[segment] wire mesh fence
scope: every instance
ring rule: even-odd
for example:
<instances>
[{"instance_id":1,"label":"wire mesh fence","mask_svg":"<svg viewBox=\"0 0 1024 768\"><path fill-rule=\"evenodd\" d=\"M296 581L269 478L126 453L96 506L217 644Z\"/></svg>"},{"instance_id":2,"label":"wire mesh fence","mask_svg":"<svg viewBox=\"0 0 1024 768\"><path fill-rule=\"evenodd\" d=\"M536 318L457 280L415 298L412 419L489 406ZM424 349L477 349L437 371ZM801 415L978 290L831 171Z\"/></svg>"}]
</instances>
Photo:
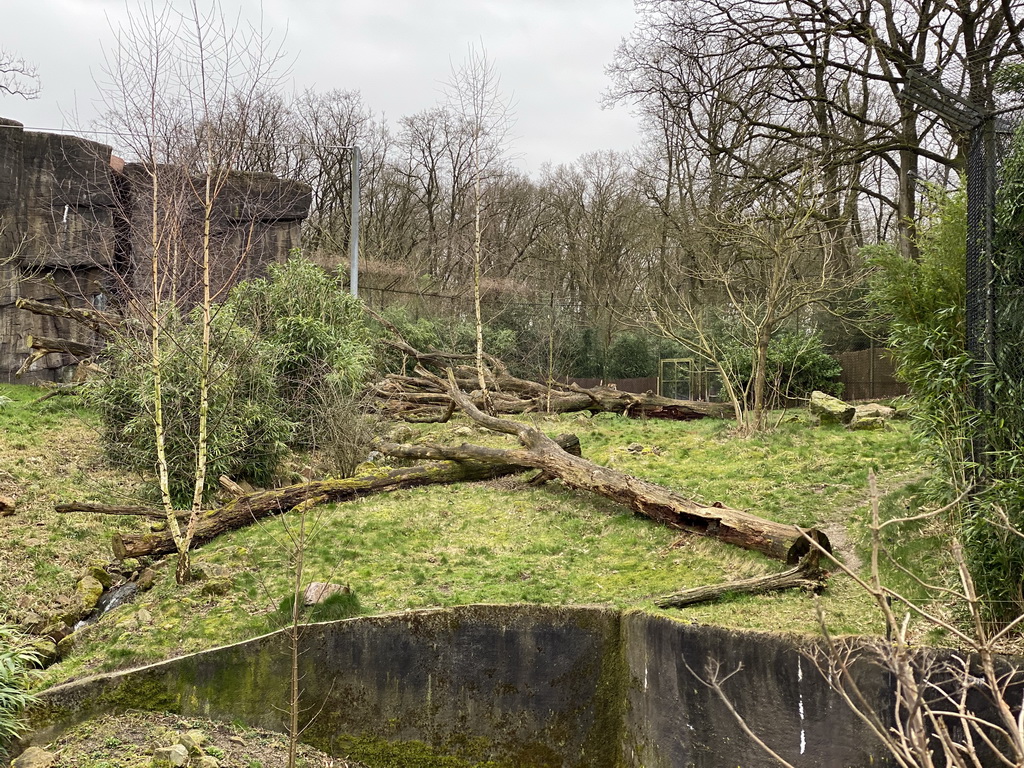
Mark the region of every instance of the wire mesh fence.
<instances>
[{"instance_id":1,"label":"wire mesh fence","mask_svg":"<svg viewBox=\"0 0 1024 768\"><path fill-rule=\"evenodd\" d=\"M1024 231L1013 231L1015 216L998 215L1001 207L1021 207L1022 201L1006 198L1014 192L1006 183L1007 162L1014 154L1015 126L1009 121L992 119L973 129L971 133L967 170L968 204L966 271L965 340L967 351L974 362L974 399L976 408L982 415L973 439L974 458L980 465L990 465L993 454L1020 436L1024 372L1024 301L1021 296L1024 279L1020 244Z\"/></svg>"}]
</instances>

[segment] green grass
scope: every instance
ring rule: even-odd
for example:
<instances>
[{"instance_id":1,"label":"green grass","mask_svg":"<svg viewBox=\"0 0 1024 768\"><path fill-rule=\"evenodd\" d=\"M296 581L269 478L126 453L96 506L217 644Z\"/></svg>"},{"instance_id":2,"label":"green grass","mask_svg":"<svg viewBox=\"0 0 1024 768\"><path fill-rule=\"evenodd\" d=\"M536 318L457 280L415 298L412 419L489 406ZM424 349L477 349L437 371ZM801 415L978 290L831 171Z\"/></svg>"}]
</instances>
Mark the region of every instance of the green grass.
<instances>
[{"instance_id":1,"label":"green grass","mask_svg":"<svg viewBox=\"0 0 1024 768\"><path fill-rule=\"evenodd\" d=\"M783 565L712 540L679 536L604 499L571 491L556 483L531 488L522 477L483 483L413 489L312 509L306 521L312 532L305 554L305 580L349 584L363 613L476 603L599 604L652 610L655 597L687 587L780 570ZM892 515L911 501L904 487L926 473L907 425L899 423L880 433L813 427L801 413L768 434L740 439L725 421L672 422L631 420L615 416L534 417L549 434L576 432L589 459L666 485L705 503L717 501L783 522L826 528L849 562L864 554L868 515L867 475L875 470ZM0 590L0 612L32 604L42 608L54 593L69 593L84 563L109 559L109 533L141 527L134 519L53 514L52 502L71 498L114 501L147 492L140 478L125 478L105 465L97 443L95 415L64 398L33 407L38 389L0 386L14 402L0 409L0 481L13 485L24 505L17 516L0 520L0 559L13 567ZM179 588L173 583L173 562L163 563L156 587L82 632L72 656L45 672L46 685L92 672L139 664L268 632L281 603L294 589L289 532L296 530L297 516L290 514L221 537L195 552L196 565L217 565L233 585L228 595L204 595L202 581ZM818 624L812 598L799 592L757 597L737 597L718 604L686 608L685 619L734 627L815 633ZM820 603L835 633L875 632L882 629L866 596L846 577L834 577ZM942 531L923 529L904 531L893 551L904 559L929 563ZM416 439L511 445L507 437L475 431L470 438L452 432L469 422L456 418L450 425L418 425ZM150 624L137 619L142 607L153 616ZM625 449L635 442L645 448L641 453Z\"/></svg>"}]
</instances>

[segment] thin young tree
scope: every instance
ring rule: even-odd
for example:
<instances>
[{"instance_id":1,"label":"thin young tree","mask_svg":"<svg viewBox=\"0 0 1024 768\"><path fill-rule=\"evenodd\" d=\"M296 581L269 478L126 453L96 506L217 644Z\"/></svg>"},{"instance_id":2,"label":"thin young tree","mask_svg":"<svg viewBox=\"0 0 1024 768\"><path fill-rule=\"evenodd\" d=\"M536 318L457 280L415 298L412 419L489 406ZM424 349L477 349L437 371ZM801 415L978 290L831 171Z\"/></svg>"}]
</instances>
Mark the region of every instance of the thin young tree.
<instances>
[{"instance_id":1,"label":"thin young tree","mask_svg":"<svg viewBox=\"0 0 1024 768\"><path fill-rule=\"evenodd\" d=\"M836 234L823 219L814 169L808 169L794 198L785 201L770 200L732 216L708 210L704 224L693 226L691 246L677 255L661 279L645 284L643 322L653 331L684 346L717 371L740 428L758 430L764 427L768 378L768 351L773 337L788 323L797 323L800 312L817 306L834 307L862 277L837 253ZM751 376L745 381L736 375L730 360L736 349L746 349L751 358Z\"/></svg>"},{"instance_id":2,"label":"thin young tree","mask_svg":"<svg viewBox=\"0 0 1024 768\"><path fill-rule=\"evenodd\" d=\"M214 366L212 336L215 301L227 287L251 249L252 229L242 226L236 235L238 251L230 256L217 240L217 202L228 193L232 172L244 146L245 134L237 130L240 115L271 81L280 56L260 30L230 24L215 3L205 15L193 1L184 12L143 2L117 30L117 44L106 64L106 125L131 149L135 178L148 193L148 206L133 205L121 214L132 229L133 243L144 256L128 267L128 274L113 272L120 282L119 293L147 330L151 412L156 448L155 465L163 508L178 551L177 582L184 583L191 575L189 550L206 491L210 421L210 393ZM196 307L201 336L194 374L198 378L192 491L187 524L182 528L171 489L165 383L165 358L176 345L177 316Z\"/></svg>"},{"instance_id":3,"label":"thin young tree","mask_svg":"<svg viewBox=\"0 0 1024 768\"><path fill-rule=\"evenodd\" d=\"M485 219L484 200L485 185L500 174L502 161L506 153L514 120L512 104L501 92L499 73L483 46L470 45L465 59L460 66L454 67L445 93L454 111L462 118L471 139L470 145L473 192L473 241L472 245L473 295L476 337L476 363L479 387L486 405L488 394L484 356L483 319L481 301L481 283Z\"/></svg>"}]
</instances>

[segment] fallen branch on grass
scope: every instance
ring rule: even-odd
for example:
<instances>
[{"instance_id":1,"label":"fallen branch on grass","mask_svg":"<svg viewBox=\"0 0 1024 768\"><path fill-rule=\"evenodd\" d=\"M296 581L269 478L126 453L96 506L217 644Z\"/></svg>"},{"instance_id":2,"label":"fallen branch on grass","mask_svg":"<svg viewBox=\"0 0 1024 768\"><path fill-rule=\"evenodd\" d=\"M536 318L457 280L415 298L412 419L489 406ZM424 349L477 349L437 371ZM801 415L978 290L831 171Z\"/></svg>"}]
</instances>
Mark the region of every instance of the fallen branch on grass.
<instances>
[{"instance_id":1,"label":"fallen branch on grass","mask_svg":"<svg viewBox=\"0 0 1024 768\"><path fill-rule=\"evenodd\" d=\"M727 596L743 594L760 594L791 589L801 589L806 591L819 592L825 587L826 572L820 568L819 554L816 550L806 555L797 566L782 572L712 585L707 585L684 590L656 599L655 604L662 608L678 608L701 603L713 602Z\"/></svg>"}]
</instances>

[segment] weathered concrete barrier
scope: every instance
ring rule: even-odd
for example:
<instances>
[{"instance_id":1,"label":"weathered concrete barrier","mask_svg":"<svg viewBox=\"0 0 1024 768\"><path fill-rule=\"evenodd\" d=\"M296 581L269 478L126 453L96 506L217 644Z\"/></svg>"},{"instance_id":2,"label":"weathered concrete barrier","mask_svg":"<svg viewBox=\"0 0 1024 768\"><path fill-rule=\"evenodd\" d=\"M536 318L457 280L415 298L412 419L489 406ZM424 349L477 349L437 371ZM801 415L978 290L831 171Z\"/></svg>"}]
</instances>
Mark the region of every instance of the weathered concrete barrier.
<instances>
[{"instance_id":1,"label":"weathered concrete barrier","mask_svg":"<svg viewBox=\"0 0 1024 768\"><path fill-rule=\"evenodd\" d=\"M720 663L724 674L740 668L723 686L734 706L771 747L796 766L885 766L884 752L861 721L843 705L801 651L801 640L691 625L660 616L601 608L480 605L347 620L303 627L300 659L305 716L312 719L302 738L327 752L373 762L383 756L402 765L403 750L412 748L510 767L626 768L767 766L773 763L739 728L720 700L688 670L703 675L708 664ZM26 743L43 743L73 723L104 713L129 708L163 710L284 730L290 678L290 654L286 630L236 644L125 672L104 675L49 689L31 716L34 730ZM882 711L891 706L887 677L875 668L863 670L861 685Z\"/></svg>"}]
</instances>

